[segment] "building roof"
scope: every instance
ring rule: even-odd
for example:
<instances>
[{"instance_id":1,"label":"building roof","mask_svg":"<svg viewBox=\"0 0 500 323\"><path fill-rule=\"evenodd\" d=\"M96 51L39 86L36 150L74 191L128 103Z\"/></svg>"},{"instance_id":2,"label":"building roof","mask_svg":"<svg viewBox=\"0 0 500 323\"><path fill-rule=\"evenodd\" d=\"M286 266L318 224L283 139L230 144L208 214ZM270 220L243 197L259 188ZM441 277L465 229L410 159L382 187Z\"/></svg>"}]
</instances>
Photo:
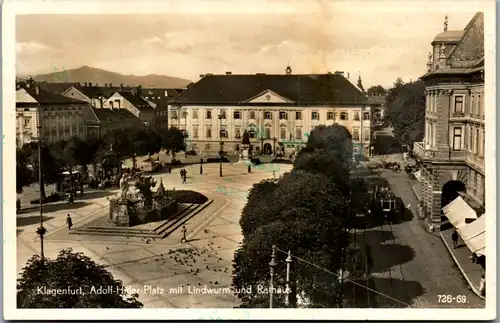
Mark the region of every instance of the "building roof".
<instances>
[{"instance_id":1,"label":"building roof","mask_svg":"<svg viewBox=\"0 0 500 323\"><path fill-rule=\"evenodd\" d=\"M267 91L271 91L288 101L288 105L323 105L342 104L346 105L367 104L367 98L361 91L342 75L332 74L290 75L273 75L267 74L245 75L226 74L222 75L207 75L189 87L177 97L170 102L174 104L240 104L249 105L247 101L260 95Z\"/></svg>"},{"instance_id":2,"label":"building roof","mask_svg":"<svg viewBox=\"0 0 500 323\"><path fill-rule=\"evenodd\" d=\"M371 95L373 96L368 96L368 99L370 103L380 105L384 105L386 102L386 97L382 95Z\"/></svg>"},{"instance_id":3,"label":"building roof","mask_svg":"<svg viewBox=\"0 0 500 323\"><path fill-rule=\"evenodd\" d=\"M101 92L101 88L93 86L92 87L88 86L74 85L75 88L83 94L89 98L93 99L98 98L101 96L104 97L104 95L102 91Z\"/></svg>"},{"instance_id":4,"label":"building roof","mask_svg":"<svg viewBox=\"0 0 500 323\"><path fill-rule=\"evenodd\" d=\"M434 38L433 43L442 43L459 42L464 34L466 32L463 30L454 31L456 30L448 30L450 31L446 31L439 34Z\"/></svg>"},{"instance_id":5,"label":"building roof","mask_svg":"<svg viewBox=\"0 0 500 323\"><path fill-rule=\"evenodd\" d=\"M144 99L138 95L136 95L130 92L123 92L119 91L118 93L138 109L141 110L153 109L151 105Z\"/></svg>"},{"instance_id":6,"label":"building roof","mask_svg":"<svg viewBox=\"0 0 500 323\"><path fill-rule=\"evenodd\" d=\"M70 82L62 83L56 83L40 82L35 83L40 86L40 88L46 91L59 94L63 92L72 86L76 84L74 83L68 83Z\"/></svg>"},{"instance_id":7,"label":"building roof","mask_svg":"<svg viewBox=\"0 0 500 323\"><path fill-rule=\"evenodd\" d=\"M118 109L96 108L92 108L92 110L96 116L99 122L120 122L126 120L137 120L137 122L142 124L142 122L129 111L126 109Z\"/></svg>"},{"instance_id":8,"label":"building roof","mask_svg":"<svg viewBox=\"0 0 500 323\"><path fill-rule=\"evenodd\" d=\"M39 88L37 93L37 89L32 87L27 88L23 88L17 91L19 93L24 90L30 97L34 99L34 103L32 100L28 100L21 102L16 102L19 104L27 103L36 104L83 104L87 105L89 103L71 98L66 97L59 94L53 93L43 90Z\"/></svg>"}]
</instances>

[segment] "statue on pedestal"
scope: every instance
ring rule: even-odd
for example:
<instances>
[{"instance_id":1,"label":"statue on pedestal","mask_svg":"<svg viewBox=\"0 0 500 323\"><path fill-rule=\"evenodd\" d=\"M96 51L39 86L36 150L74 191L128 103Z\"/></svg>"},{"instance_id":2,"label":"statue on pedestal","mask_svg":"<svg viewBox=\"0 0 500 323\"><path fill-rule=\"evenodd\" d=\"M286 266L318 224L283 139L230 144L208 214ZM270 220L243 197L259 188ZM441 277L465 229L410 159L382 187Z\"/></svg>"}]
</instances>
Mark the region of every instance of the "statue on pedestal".
<instances>
[{"instance_id":1,"label":"statue on pedestal","mask_svg":"<svg viewBox=\"0 0 500 323\"><path fill-rule=\"evenodd\" d=\"M250 148L250 139L249 134L247 130L245 130L244 135L243 133L240 151L240 160L238 161L242 162L251 159Z\"/></svg>"}]
</instances>

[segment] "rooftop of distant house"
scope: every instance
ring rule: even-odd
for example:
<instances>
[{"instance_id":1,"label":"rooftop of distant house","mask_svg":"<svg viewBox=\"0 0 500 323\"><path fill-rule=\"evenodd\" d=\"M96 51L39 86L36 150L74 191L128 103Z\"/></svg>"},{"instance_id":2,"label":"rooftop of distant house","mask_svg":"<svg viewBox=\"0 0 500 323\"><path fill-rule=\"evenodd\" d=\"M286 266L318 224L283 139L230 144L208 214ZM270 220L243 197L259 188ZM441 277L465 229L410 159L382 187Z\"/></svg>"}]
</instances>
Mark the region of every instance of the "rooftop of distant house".
<instances>
[{"instance_id":1,"label":"rooftop of distant house","mask_svg":"<svg viewBox=\"0 0 500 323\"><path fill-rule=\"evenodd\" d=\"M46 91L37 86L26 85L26 86L18 89L16 95L17 93L16 104L19 105L28 104L32 105L61 104L87 104L87 102L82 101L75 99L66 97L59 94ZM29 96L29 98L22 94L24 90Z\"/></svg>"}]
</instances>

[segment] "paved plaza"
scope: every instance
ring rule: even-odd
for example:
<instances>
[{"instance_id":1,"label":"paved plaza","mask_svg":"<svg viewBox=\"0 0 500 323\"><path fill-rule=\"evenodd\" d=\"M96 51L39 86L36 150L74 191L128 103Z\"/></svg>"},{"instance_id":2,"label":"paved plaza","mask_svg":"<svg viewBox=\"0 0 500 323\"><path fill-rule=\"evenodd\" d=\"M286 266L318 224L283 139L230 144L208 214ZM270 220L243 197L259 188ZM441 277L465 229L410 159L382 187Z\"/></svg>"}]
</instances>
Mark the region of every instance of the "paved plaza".
<instances>
[{"instance_id":1,"label":"paved plaza","mask_svg":"<svg viewBox=\"0 0 500 323\"><path fill-rule=\"evenodd\" d=\"M254 169L249 175L246 164L224 164L223 165L223 178L219 178L219 164L203 164L203 176L198 165L186 166L188 184L183 184L178 169L174 169L172 174L152 175L159 183L161 178L166 189L193 190L204 194L214 202L200 213L186 222L188 243L180 243L181 234L180 229L161 240L149 241L139 238L96 236L69 234L66 224L66 214L71 214L75 228L100 217L108 216L108 199L114 194L118 194L118 190L87 192L72 205L61 203L44 206L44 226L49 230L45 238L44 249L47 257L54 259L60 250L70 247L75 251L81 251L95 261L107 267L115 277L132 287L144 289L144 286L150 286L151 290L140 293L139 298L145 307L158 308L166 307L171 308L232 308L238 304L238 299L226 290L232 283L231 271L234 251L238 248L242 238L239 222L241 211L245 204L248 192L253 184L267 178L278 177L282 174L291 170L292 166L287 164L263 165L261 169ZM40 242L35 232L39 224L39 210L34 205L30 210L17 215L17 265L18 273L32 254L39 254ZM211 291L219 294L208 294L207 290Z\"/></svg>"}]
</instances>

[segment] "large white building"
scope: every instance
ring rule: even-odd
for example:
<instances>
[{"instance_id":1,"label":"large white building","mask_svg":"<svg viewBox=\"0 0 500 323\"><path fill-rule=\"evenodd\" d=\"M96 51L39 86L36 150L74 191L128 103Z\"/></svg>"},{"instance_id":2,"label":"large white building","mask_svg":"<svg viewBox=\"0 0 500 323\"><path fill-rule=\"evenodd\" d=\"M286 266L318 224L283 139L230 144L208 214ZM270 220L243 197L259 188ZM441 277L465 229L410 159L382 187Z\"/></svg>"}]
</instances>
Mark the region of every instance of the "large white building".
<instances>
[{"instance_id":1,"label":"large white building","mask_svg":"<svg viewBox=\"0 0 500 323\"><path fill-rule=\"evenodd\" d=\"M170 102L168 109L169 117L169 126L177 127L187 132L191 148L199 152L217 152L220 148L220 142L224 142L224 151L237 152L245 129L249 132L251 141L255 151L262 151L270 155L273 151L284 151L285 155L306 143L309 132L317 126L337 123L346 127L353 136L354 154L368 154L370 145L372 120L369 103L363 91L344 77L342 72L308 75L295 75L291 73L291 67L287 67L286 74L276 75L265 74L243 75L234 75L229 72L222 75L204 74L199 81L190 85L183 93Z\"/></svg>"}]
</instances>

